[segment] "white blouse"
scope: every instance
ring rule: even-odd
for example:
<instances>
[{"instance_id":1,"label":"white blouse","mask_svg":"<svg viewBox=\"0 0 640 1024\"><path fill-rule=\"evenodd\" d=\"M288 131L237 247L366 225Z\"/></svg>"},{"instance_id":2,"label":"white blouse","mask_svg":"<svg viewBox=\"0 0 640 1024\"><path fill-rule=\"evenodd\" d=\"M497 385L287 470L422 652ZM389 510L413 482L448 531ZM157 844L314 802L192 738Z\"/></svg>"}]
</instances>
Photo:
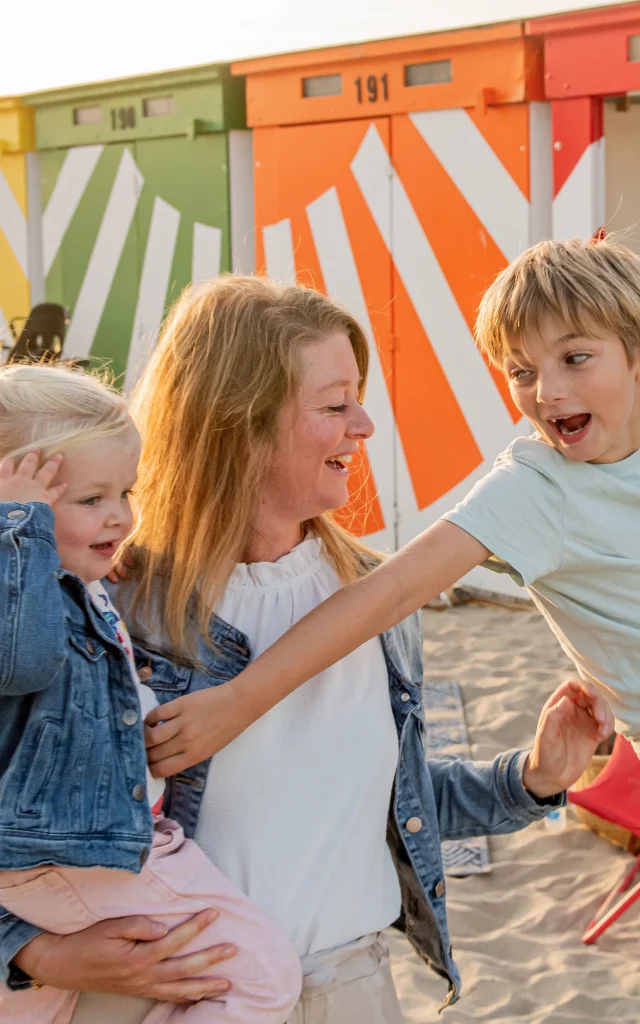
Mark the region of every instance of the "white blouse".
<instances>
[{"instance_id":1,"label":"white blouse","mask_svg":"<svg viewBox=\"0 0 640 1024\"><path fill-rule=\"evenodd\" d=\"M386 666L379 638L373 639L325 672L305 683L212 759L195 838L221 871L284 928L302 957L346 943L391 925L400 912L399 882L386 841L386 823L398 754L398 740L390 704ZM275 563L238 564L216 612L247 636L255 658L300 618L340 588L339 581L317 538L307 539Z\"/></svg>"}]
</instances>

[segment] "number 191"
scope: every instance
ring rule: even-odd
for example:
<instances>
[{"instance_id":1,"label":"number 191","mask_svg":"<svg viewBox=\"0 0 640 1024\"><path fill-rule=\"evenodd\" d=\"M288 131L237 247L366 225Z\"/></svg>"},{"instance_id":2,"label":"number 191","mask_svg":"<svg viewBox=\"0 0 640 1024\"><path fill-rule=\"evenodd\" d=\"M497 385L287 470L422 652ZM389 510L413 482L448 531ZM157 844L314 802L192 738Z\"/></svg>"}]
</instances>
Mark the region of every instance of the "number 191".
<instances>
[{"instance_id":1,"label":"number 191","mask_svg":"<svg viewBox=\"0 0 640 1024\"><path fill-rule=\"evenodd\" d=\"M363 83L366 90L366 98L369 103L375 103L381 98L388 101L388 77L385 72L379 79L374 75L369 75L364 81L360 76L355 79L357 102L361 104L364 100L363 91Z\"/></svg>"}]
</instances>

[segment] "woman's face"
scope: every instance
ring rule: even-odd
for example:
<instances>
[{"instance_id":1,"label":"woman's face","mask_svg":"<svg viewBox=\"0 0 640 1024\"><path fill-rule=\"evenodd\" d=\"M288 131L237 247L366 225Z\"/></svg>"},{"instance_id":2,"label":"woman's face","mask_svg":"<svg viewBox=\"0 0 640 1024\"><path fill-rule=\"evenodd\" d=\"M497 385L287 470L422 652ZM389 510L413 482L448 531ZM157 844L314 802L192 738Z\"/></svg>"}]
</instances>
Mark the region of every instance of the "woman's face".
<instances>
[{"instance_id":1,"label":"woman's face","mask_svg":"<svg viewBox=\"0 0 640 1024\"><path fill-rule=\"evenodd\" d=\"M272 520L303 522L326 511L344 506L349 500L348 486L349 464L361 441L373 435L374 425L358 401L360 375L352 346L346 334L338 332L319 342L310 343L301 350L300 359L301 378L299 391L284 405L279 417L277 441L272 463L263 491L263 509Z\"/></svg>"}]
</instances>

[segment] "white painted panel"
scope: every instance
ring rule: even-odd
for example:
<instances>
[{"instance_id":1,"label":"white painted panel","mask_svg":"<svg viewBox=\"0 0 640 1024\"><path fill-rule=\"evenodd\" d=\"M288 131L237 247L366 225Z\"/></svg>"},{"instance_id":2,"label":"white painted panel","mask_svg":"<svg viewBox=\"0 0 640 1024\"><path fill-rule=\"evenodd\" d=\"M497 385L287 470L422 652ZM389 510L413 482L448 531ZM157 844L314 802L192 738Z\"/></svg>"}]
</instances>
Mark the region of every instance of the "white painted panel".
<instances>
[{"instance_id":1,"label":"white painted panel","mask_svg":"<svg viewBox=\"0 0 640 1024\"><path fill-rule=\"evenodd\" d=\"M231 266L234 273L251 274L255 271L255 241L253 135L252 131L234 130L228 133L229 161L231 254Z\"/></svg>"},{"instance_id":2,"label":"white painted panel","mask_svg":"<svg viewBox=\"0 0 640 1024\"><path fill-rule=\"evenodd\" d=\"M403 516L400 521L398 544L403 546L422 531L428 528L466 496L473 486L493 468L494 459L490 458L485 460L465 478L429 506L421 510L414 516ZM507 575L476 567L459 582L497 593L526 598L527 592L518 587ZM530 434L532 428L528 421L523 418L511 428L511 436L502 447L507 447L508 442L516 437Z\"/></svg>"},{"instance_id":3,"label":"white painted panel","mask_svg":"<svg viewBox=\"0 0 640 1024\"><path fill-rule=\"evenodd\" d=\"M598 140L587 147L557 195L553 203L553 238L564 240L576 237L587 239L593 236L604 224L604 140Z\"/></svg>"},{"instance_id":4,"label":"white painted panel","mask_svg":"<svg viewBox=\"0 0 640 1024\"><path fill-rule=\"evenodd\" d=\"M618 111L613 103L604 103L605 159L605 189L606 201L605 224L607 231L625 231L625 243L640 254L640 103L632 103L627 111Z\"/></svg>"},{"instance_id":5,"label":"white painted panel","mask_svg":"<svg viewBox=\"0 0 640 1024\"><path fill-rule=\"evenodd\" d=\"M530 223L528 245L532 245L541 240L552 238L553 166L551 104L546 102L531 102L529 106L529 160L530 182Z\"/></svg>"},{"instance_id":6,"label":"white painted panel","mask_svg":"<svg viewBox=\"0 0 640 1024\"><path fill-rule=\"evenodd\" d=\"M45 300L45 282L43 270L42 249L42 219L40 158L38 152L31 152L26 154L27 215L28 273L30 288L30 303L32 307Z\"/></svg>"},{"instance_id":7,"label":"white painted panel","mask_svg":"<svg viewBox=\"0 0 640 1024\"><path fill-rule=\"evenodd\" d=\"M274 224L263 228L263 240L267 273L270 278L288 284L296 284L296 272L290 219L284 219Z\"/></svg>"},{"instance_id":8,"label":"white painted panel","mask_svg":"<svg viewBox=\"0 0 640 1024\"><path fill-rule=\"evenodd\" d=\"M483 359L476 347L468 327L404 188L391 166L387 152L376 129L371 126L351 166L369 209L392 253L394 264L455 396L484 458L494 458L513 436L513 425L503 400ZM383 183L391 176L392 183L392 238L389 239L389 217L384 199Z\"/></svg>"},{"instance_id":9,"label":"white painted panel","mask_svg":"<svg viewBox=\"0 0 640 1024\"><path fill-rule=\"evenodd\" d=\"M42 234L43 270L46 277L61 246L64 236L75 213L104 148L102 145L76 147L70 149L66 155L43 215Z\"/></svg>"},{"instance_id":10,"label":"white painted panel","mask_svg":"<svg viewBox=\"0 0 640 1024\"><path fill-rule=\"evenodd\" d=\"M4 235L24 275L28 276L27 233L26 219L14 194L2 170L0 170L0 230Z\"/></svg>"},{"instance_id":11,"label":"white painted panel","mask_svg":"<svg viewBox=\"0 0 640 1024\"><path fill-rule=\"evenodd\" d=\"M156 196L154 204L143 264L125 377L125 392L129 393L136 383L156 344L163 317L180 218L180 212Z\"/></svg>"},{"instance_id":12,"label":"white painted panel","mask_svg":"<svg viewBox=\"0 0 640 1024\"><path fill-rule=\"evenodd\" d=\"M508 261L512 261L529 243L529 203L490 145L464 109L427 111L410 115L415 126Z\"/></svg>"},{"instance_id":13,"label":"white painted panel","mask_svg":"<svg viewBox=\"0 0 640 1024\"><path fill-rule=\"evenodd\" d=\"M125 244L143 184L143 179L129 150L125 148L116 176L75 307L65 343L65 351L68 356L86 357L90 352Z\"/></svg>"},{"instance_id":14,"label":"white painted panel","mask_svg":"<svg viewBox=\"0 0 640 1024\"><path fill-rule=\"evenodd\" d=\"M375 433L367 442L367 450L386 526L384 546L395 546L396 507L409 511L417 508L415 496L401 441L398 436L388 388L368 312L356 264L336 188L331 188L307 207L307 213L322 273L328 293L346 306L364 328L369 341L370 365L365 407L376 427ZM387 203L390 197L387 182Z\"/></svg>"},{"instance_id":15,"label":"white painted panel","mask_svg":"<svg viewBox=\"0 0 640 1024\"><path fill-rule=\"evenodd\" d=\"M221 228L195 223L193 229L192 276L193 283L210 279L218 276L220 272L222 236Z\"/></svg>"},{"instance_id":16,"label":"white painted panel","mask_svg":"<svg viewBox=\"0 0 640 1024\"><path fill-rule=\"evenodd\" d=\"M5 361L8 356L8 349L5 350L4 346L13 346L14 339L3 311L0 306L0 365Z\"/></svg>"}]
</instances>

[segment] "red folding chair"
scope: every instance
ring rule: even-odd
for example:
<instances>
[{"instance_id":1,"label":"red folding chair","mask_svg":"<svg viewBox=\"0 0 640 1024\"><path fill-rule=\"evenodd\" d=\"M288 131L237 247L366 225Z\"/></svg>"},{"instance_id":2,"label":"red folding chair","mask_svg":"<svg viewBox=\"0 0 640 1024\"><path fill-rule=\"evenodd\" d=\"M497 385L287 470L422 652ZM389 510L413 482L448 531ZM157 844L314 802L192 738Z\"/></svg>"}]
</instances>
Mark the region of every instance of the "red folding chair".
<instances>
[{"instance_id":1,"label":"red folding chair","mask_svg":"<svg viewBox=\"0 0 640 1024\"><path fill-rule=\"evenodd\" d=\"M609 761L594 781L582 790L569 792L569 800L590 812L640 837L640 760L631 743L622 736L618 735ZM583 934L582 941L587 944L593 944L640 896L640 854L633 865L607 897Z\"/></svg>"}]
</instances>

